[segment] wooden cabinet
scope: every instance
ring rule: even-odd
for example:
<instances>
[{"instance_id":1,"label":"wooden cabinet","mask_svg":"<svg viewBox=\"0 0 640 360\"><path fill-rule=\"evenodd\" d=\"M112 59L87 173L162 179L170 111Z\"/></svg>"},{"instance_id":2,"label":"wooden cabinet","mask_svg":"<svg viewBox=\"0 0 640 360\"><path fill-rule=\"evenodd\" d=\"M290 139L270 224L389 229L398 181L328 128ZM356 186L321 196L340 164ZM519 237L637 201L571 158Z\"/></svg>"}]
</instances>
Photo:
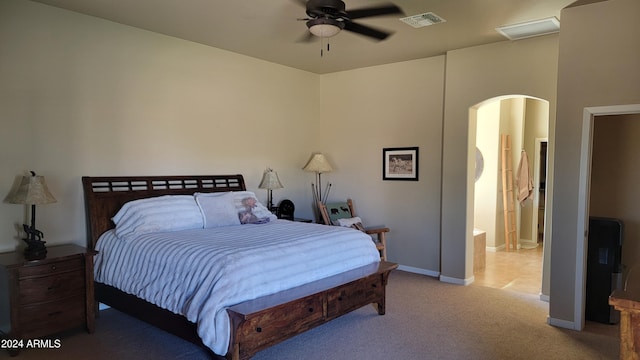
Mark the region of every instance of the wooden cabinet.
<instances>
[{"instance_id":1,"label":"wooden cabinet","mask_svg":"<svg viewBox=\"0 0 640 360\"><path fill-rule=\"evenodd\" d=\"M616 290L609 296L609 304L615 307L615 309L620 311L620 360L636 360L640 359L640 286L634 285L638 283L638 279L634 277L631 281L632 271L630 271L627 280L626 290Z\"/></svg>"},{"instance_id":2,"label":"wooden cabinet","mask_svg":"<svg viewBox=\"0 0 640 360\"><path fill-rule=\"evenodd\" d=\"M90 334L95 330L95 311L93 281L93 257L94 253L76 245L49 246L46 259L31 261L25 260L22 253L17 252L0 254L0 293L5 295L0 301L0 325L9 328L7 338L27 341L51 335L61 331L84 325ZM25 346L23 341L22 345L13 346L8 349L14 355Z\"/></svg>"}]
</instances>

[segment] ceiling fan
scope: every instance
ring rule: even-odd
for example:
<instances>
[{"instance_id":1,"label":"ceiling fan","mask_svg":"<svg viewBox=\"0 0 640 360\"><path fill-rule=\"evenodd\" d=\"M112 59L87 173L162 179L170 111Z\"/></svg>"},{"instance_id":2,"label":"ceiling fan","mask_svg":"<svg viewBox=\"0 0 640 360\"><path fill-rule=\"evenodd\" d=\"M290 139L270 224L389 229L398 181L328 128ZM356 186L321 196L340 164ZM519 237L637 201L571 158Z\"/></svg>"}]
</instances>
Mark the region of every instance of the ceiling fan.
<instances>
[{"instance_id":1,"label":"ceiling fan","mask_svg":"<svg viewBox=\"0 0 640 360\"><path fill-rule=\"evenodd\" d=\"M355 9L347 11L344 1L338 0L298 0L298 2L306 6L306 10L307 18L299 19L305 21L309 31L307 35L306 41L310 40L315 36L323 38L331 37L337 34L342 30L350 31L377 40L385 40L391 33L357 23L351 20L370 17L397 14L404 14L398 6L391 4Z\"/></svg>"}]
</instances>

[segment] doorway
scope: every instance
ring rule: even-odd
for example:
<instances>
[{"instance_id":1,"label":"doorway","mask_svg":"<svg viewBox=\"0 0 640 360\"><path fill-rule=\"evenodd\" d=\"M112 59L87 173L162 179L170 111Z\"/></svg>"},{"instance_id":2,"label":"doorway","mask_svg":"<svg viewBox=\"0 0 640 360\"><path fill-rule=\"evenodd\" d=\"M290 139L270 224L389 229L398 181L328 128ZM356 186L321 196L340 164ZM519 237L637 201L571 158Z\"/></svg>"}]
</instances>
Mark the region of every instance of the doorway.
<instances>
[{"instance_id":1,"label":"doorway","mask_svg":"<svg viewBox=\"0 0 640 360\"><path fill-rule=\"evenodd\" d=\"M621 105L584 108L579 182L579 186L576 249L576 266L574 316L573 328L577 330L583 329L585 324L586 267L588 232L588 222L590 214L590 202L592 174L591 170L593 145L594 125L595 118L599 116L622 115L633 115L638 116L640 113L640 104L635 104L631 105Z\"/></svg>"},{"instance_id":2,"label":"doorway","mask_svg":"<svg viewBox=\"0 0 640 360\"><path fill-rule=\"evenodd\" d=\"M471 122L475 117L475 151L481 155L483 169L479 177L476 170L473 203L466 205L473 207L474 233L481 233L486 236L485 261L485 272L479 272L474 265L474 280L476 284L499 288L522 289L526 292L540 296L542 283L542 264L544 240L544 224L548 128L549 120L549 103L544 100L518 95L489 99L471 108L476 112L469 117ZM502 165L500 138L501 134L509 134L512 143L511 152L510 169L517 169L523 153L527 155L534 188L529 198L515 205L517 248L506 251L505 245L505 213L503 199L501 172ZM474 249L475 255L478 249Z\"/></svg>"}]
</instances>

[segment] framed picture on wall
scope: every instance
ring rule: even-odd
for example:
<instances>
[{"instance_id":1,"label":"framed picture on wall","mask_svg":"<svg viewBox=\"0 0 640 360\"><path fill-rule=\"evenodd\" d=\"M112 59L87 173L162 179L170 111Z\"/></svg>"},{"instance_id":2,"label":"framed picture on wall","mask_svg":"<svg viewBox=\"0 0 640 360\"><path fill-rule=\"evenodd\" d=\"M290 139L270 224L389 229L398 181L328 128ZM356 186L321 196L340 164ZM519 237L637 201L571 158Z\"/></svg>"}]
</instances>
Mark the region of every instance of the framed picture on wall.
<instances>
[{"instance_id":1,"label":"framed picture on wall","mask_svg":"<svg viewBox=\"0 0 640 360\"><path fill-rule=\"evenodd\" d=\"M383 180L395 180L418 181L418 161L419 147L405 147L403 148L383 148Z\"/></svg>"}]
</instances>

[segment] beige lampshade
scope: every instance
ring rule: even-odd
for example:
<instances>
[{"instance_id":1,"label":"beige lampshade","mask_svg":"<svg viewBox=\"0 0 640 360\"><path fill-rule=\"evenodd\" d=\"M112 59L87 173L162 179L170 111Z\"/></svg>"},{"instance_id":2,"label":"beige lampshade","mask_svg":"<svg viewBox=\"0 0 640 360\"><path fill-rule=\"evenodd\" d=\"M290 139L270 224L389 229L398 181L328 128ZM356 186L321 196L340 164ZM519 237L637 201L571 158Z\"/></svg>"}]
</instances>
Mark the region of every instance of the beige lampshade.
<instances>
[{"instance_id":1,"label":"beige lampshade","mask_svg":"<svg viewBox=\"0 0 640 360\"><path fill-rule=\"evenodd\" d=\"M260 189L267 189L271 190L275 189L279 189L283 188L283 186L280 181L276 172L275 173L272 169L268 169L264 172L262 180L259 186Z\"/></svg>"},{"instance_id":2,"label":"beige lampshade","mask_svg":"<svg viewBox=\"0 0 640 360\"><path fill-rule=\"evenodd\" d=\"M319 173L324 173L333 171L333 169L326 158L322 153L313 153L311 157L307 163L303 168L304 171Z\"/></svg>"},{"instance_id":3,"label":"beige lampshade","mask_svg":"<svg viewBox=\"0 0 640 360\"><path fill-rule=\"evenodd\" d=\"M5 199L6 202L14 204L20 204L37 205L53 203L57 201L47 187L44 176L39 176L32 172L33 176L23 176L19 185L15 192L9 194Z\"/></svg>"}]
</instances>

